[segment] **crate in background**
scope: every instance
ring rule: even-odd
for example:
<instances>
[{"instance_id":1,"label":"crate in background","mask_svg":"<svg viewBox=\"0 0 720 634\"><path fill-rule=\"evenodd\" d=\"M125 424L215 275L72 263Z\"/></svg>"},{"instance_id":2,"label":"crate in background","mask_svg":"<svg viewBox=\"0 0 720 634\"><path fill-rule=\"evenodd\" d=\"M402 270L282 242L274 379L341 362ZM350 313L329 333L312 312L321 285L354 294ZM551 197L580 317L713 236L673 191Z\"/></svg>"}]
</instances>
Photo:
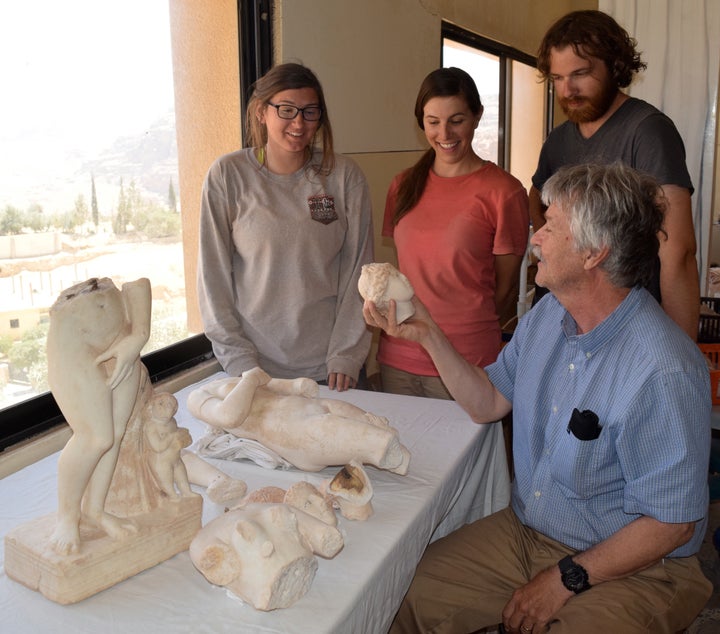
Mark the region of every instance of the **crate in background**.
<instances>
[{"instance_id":1,"label":"crate in background","mask_svg":"<svg viewBox=\"0 0 720 634\"><path fill-rule=\"evenodd\" d=\"M699 319L697 342L701 343L720 343L720 297L700 297L701 311Z\"/></svg>"},{"instance_id":2,"label":"crate in background","mask_svg":"<svg viewBox=\"0 0 720 634\"><path fill-rule=\"evenodd\" d=\"M712 405L720 405L720 395L717 393L720 386L720 343L700 343L699 341L698 346L708 359L711 366L710 371Z\"/></svg>"},{"instance_id":3,"label":"crate in background","mask_svg":"<svg viewBox=\"0 0 720 634\"><path fill-rule=\"evenodd\" d=\"M701 297L700 300L701 306L705 306L716 313L720 315L720 297Z\"/></svg>"},{"instance_id":4,"label":"crate in background","mask_svg":"<svg viewBox=\"0 0 720 634\"><path fill-rule=\"evenodd\" d=\"M698 343L720 343L720 315L707 315L701 314L699 320L698 335L697 339Z\"/></svg>"}]
</instances>

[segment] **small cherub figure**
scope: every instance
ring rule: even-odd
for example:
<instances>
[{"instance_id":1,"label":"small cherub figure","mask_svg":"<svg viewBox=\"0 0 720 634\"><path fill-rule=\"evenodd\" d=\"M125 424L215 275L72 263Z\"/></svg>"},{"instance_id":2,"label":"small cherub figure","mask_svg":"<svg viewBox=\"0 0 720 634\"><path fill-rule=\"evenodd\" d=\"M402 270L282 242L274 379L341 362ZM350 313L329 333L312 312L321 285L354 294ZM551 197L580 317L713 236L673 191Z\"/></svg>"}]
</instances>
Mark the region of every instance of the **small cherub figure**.
<instances>
[{"instance_id":1,"label":"small cherub figure","mask_svg":"<svg viewBox=\"0 0 720 634\"><path fill-rule=\"evenodd\" d=\"M358 283L358 290L363 299L373 301L382 315L387 315L390 300L394 300L396 304L396 310L397 324L401 323L412 316L415 310L411 300L414 295L414 289L406 276L389 263L372 263L363 265Z\"/></svg>"},{"instance_id":2,"label":"small cherub figure","mask_svg":"<svg viewBox=\"0 0 720 634\"><path fill-rule=\"evenodd\" d=\"M186 468L181 457L181 451L192 443L192 439L187 429L178 427L174 417L178 408L177 400L171 393L158 392L151 397L143 412L143 423L144 437L150 450L148 454L148 464L162 492L172 499L176 499L198 495L191 490Z\"/></svg>"}]
</instances>

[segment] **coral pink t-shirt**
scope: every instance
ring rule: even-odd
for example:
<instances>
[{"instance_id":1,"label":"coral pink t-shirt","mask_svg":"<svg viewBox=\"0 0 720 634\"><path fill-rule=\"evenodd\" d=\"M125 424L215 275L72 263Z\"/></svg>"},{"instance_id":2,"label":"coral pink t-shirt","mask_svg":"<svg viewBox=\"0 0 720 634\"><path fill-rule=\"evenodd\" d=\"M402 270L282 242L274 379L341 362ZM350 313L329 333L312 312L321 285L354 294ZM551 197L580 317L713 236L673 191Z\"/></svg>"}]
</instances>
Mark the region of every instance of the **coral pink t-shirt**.
<instances>
[{"instance_id":1,"label":"coral pink t-shirt","mask_svg":"<svg viewBox=\"0 0 720 634\"><path fill-rule=\"evenodd\" d=\"M495 361L501 345L501 332L495 305L495 279L494 256L507 254L524 255L527 244L529 228L528 195L521 182L494 164L489 162L470 174L454 177L439 177L430 169L425 189L418 204L405 215L396 226L392 225L397 190L403 174L394 177L387 195L382 235L394 238L400 271L408 277L418 297L428 309L432 317L461 355L473 365L482 366ZM427 376L437 376L438 372L429 356L419 344L391 337L382 333L377 359L381 363L410 373Z\"/></svg>"}]
</instances>

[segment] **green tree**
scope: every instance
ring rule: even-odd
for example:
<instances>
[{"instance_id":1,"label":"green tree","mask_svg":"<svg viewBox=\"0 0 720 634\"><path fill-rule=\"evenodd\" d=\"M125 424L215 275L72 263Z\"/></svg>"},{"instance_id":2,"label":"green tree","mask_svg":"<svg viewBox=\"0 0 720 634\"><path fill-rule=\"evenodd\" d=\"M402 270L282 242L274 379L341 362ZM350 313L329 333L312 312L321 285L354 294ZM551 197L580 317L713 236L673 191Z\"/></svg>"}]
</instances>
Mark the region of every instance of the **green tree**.
<instances>
[{"instance_id":1,"label":"green tree","mask_svg":"<svg viewBox=\"0 0 720 634\"><path fill-rule=\"evenodd\" d=\"M9 351L13 344L13 339L8 335L4 334L0 334L0 356L7 355L8 351Z\"/></svg>"},{"instance_id":2,"label":"green tree","mask_svg":"<svg viewBox=\"0 0 720 634\"><path fill-rule=\"evenodd\" d=\"M128 202L124 190L123 181L121 177L120 184L120 189L118 201L117 212L113 220L113 230L116 235L121 235L127 233L128 213Z\"/></svg>"},{"instance_id":3,"label":"green tree","mask_svg":"<svg viewBox=\"0 0 720 634\"><path fill-rule=\"evenodd\" d=\"M178 214L156 204L154 205L147 201L143 201L143 203L135 214L133 222L135 229L142 232L149 238L160 238L178 236L181 230L180 223L180 218Z\"/></svg>"},{"instance_id":4,"label":"green tree","mask_svg":"<svg viewBox=\"0 0 720 634\"><path fill-rule=\"evenodd\" d=\"M169 183L168 196L168 207L172 212L177 213L178 210L177 205L177 200L175 190L173 185L172 178Z\"/></svg>"},{"instance_id":5,"label":"green tree","mask_svg":"<svg viewBox=\"0 0 720 634\"><path fill-rule=\"evenodd\" d=\"M127 203L127 209L126 220L136 228L136 214L138 214L143 206L143 200L139 190L134 180L132 179L128 188L126 197Z\"/></svg>"},{"instance_id":6,"label":"green tree","mask_svg":"<svg viewBox=\"0 0 720 634\"><path fill-rule=\"evenodd\" d=\"M16 208L8 204L0 216L0 235L12 235L19 234L22 230L24 225L24 221L22 212Z\"/></svg>"},{"instance_id":7,"label":"green tree","mask_svg":"<svg viewBox=\"0 0 720 634\"><path fill-rule=\"evenodd\" d=\"M73 226L76 227L80 226L87 222L89 218L89 211L83 194L79 194L76 198L72 214L73 218Z\"/></svg>"},{"instance_id":8,"label":"green tree","mask_svg":"<svg viewBox=\"0 0 720 634\"><path fill-rule=\"evenodd\" d=\"M63 213L57 213L52 216L50 225L66 233L72 232L74 228L74 212L65 212Z\"/></svg>"},{"instance_id":9,"label":"green tree","mask_svg":"<svg viewBox=\"0 0 720 634\"><path fill-rule=\"evenodd\" d=\"M47 230L50 224L50 219L45 216L42 206L36 203L29 206L24 216L24 226L30 229L34 232L42 232Z\"/></svg>"},{"instance_id":10,"label":"green tree","mask_svg":"<svg viewBox=\"0 0 720 634\"><path fill-rule=\"evenodd\" d=\"M99 223L99 215L98 204L97 200L96 187L93 174L91 174L91 208L92 220L96 228L98 227Z\"/></svg>"},{"instance_id":11,"label":"green tree","mask_svg":"<svg viewBox=\"0 0 720 634\"><path fill-rule=\"evenodd\" d=\"M20 340L14 342L8 351L7 355L11 366L26 376L36 391L44 391L47 387L47 373L46 344L48 324L40 324L24 333Z\"/></svg>"}]
</instances>

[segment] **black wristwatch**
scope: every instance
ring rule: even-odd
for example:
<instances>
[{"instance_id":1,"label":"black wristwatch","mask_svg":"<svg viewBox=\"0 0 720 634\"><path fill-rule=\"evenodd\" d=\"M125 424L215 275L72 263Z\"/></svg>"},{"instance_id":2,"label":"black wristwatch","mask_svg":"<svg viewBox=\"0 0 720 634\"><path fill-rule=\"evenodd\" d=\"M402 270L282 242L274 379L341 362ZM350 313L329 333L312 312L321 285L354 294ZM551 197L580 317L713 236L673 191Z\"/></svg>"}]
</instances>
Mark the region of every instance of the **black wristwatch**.
<instances>
[{"instance_id":1,"label":"black wristwatch","mask_svg":"<svg viewBox=\"0 0 720 634\"><path fill-rule=\"evenodd\" d=\"M565 587L576 594L583 592L591 588L587 571L579 564L573 561L572 557L568 555L558 562L558 566L560 570L562 583Z\"/></svg>"}]
</instances>

